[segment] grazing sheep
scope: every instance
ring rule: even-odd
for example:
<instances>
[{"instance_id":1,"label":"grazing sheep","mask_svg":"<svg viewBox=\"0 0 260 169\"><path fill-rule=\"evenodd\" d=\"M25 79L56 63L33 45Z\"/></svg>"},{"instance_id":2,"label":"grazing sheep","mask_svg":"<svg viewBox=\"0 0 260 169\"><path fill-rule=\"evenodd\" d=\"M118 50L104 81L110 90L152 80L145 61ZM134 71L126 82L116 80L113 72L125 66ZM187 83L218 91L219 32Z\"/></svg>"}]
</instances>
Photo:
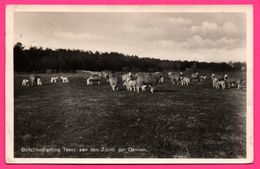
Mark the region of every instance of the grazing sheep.
<instances>
[{"instance_id":1,"label":"grazing sheep","mask_svg":"<svg viewBox=\"0 0 260 169\"><path fill-rule=\"evenodd\" d=\"M122 75L122 82L124 83L129 77L132 78L133 76L131 72L127 73Z\"/></svg>"},{"instance_id":2,"label":"grazing sheep","mask_svg":"<svg viewBox=\"0 0 260 169\"><path fill-rule=\"evenodd\" d=\"M87 85L100 84L100 77L97 76L93 77L95 76L90 76L87 80Z\"/></svg>"},{"instance_id":3,"label":"grazing sheep","mask_svg":"<svg viewBox=\"0 0 260 169\"><path fill-rule=\"evenodd\" d=\"M109 76L111 76L113 74L109 71L102 71L101 73L102 77L106 79L107 81L108 83L109 81Z\"/></svg>"},{"instance_id":4,"label":"grazing sheep","mask_svg":"<svg viewBox=\"0 0 260 169\"><path fill-rule=\"evenodd\" d=\"M221 81L216 81L215 86L216 89L223 89L221 90L225 89L225 81L223 80L219 80Z\"/></svg>"},{"instance_id":5,"label":"grazing sheep","mask_svg":"<svg viewBox=\"0 0 260 169\"><path fill-rule=\"evenodd\" d=\"M63 83L69 83L68 77L61 76L60 79L61 79Z\"/></svg>"},{"instance_id":6,"label":"grazing sheep","mask_svg":"<svg viewBox=\"0 0 260 169\"><path fill-rule=\"evenodd\" d=\"M200 76L200 80L201 82L205 82L207 78L207 76Z\"/></svg>"},{"instance_id":7,"label":"grazing sheep","mask_svg":"<svg viewBox=\"0 0 260 169\"><path fill-rule=\"evenodd\" d=\"M53 83L56 83L58 79L58 77L51 77L51 81L49 82Z\"/></svg>"},{"instance_id":8,"label":"grazing sheep","mask_svg":"<svg viewBox=\"0 0 260 169\"><path fill-rule=\"evenodd\" d=\"M129 77L126 81L127 82L126 87L127 91L136 91L136 86L137 82L135 78L135 80L131 80Z\"/></svg>"},{"instance_id":9,"label":"grazing sheep","mask_svg":"<svg viewBox=\"0 0 260 169\"><path fill-rule=\"evenodd\" d=\"M161 77L159 81L159 83L164 83L165 80L164 77Z\"/></svg>"},{"instance_id":10,"label":"grazing sheep","mask_svg":"<svg viewBox=\"0 0 260 169\"><path fill-rule=\"evenodd\" d=\"M40 86L42 85L42 82L40 78L37 78L37 85Z\"/></svg>"},{"instance_id":11,"label":"grazing sheep","mask_svg":"<svg viewBox=\"0 0 260 169\"><path fill-rule=\"evenodd\" d=\"M108 80L110 84L110 85L112 88L112 90L118 90L118 87L119 79L117 75L110 74L112 75L106 75L106 78L108 78Z\"/></svg>"},{"instance_id":12,"label":"grazing sheep","mask_svg":"<svg viewBox=\"0 0 260 169\"><path fill-rule=\"evenodd\" d=\"M218 79L213 77L212 80L212 85L214 89L216 85L216 83L218 80Z\"/></svg>"},{"instance_id":13,"label":"grazing sheep","mask_svg":"<svg viewBox=\"0 0 260 169\"><path fill-rule=\"evenodd\" d=\"M22 84L22 86L29 86L29 80L27 79L23 79Z\"/></svg>"},{"instance_id":14,"label":"grazing sheep","mask_svg":"<svg viewBox=\"0 0 260 169\"><path fill-rule=\"evenodd\" d=\"M136 87L138 94L142 86L143 85L147 85L151 86L150 89L152 90L149 90L153 93L155 89L154 89L153 85L157 85L161 77L160 73L138 73L135 75L136 79L136 84L137 82Z\"/></svg>"},{"instance_id":15,"label":"grazing sheep","mask_svg":"<svg viewBox=\"0 0 260 169\"><path fill-rule=\"evenodd\" d=\"M180 77L181 83L181 85L187 85L188 86L191 80L190 78L186 77Z\"/></svg>"},{"instance_id":16,"label":"grazing sheep","mask_svg":"<svg viewBox=\"0 0 260 169\"><path fill-rule=\"evenodd\" d=\"M128 72L127 74L123 74L122 77L122 81L123 83L126 82L129 77L129 76Z\"/></svg>"},{"instance_id":17,"label":"grazing sheep","mask_svg":"<svg viewBox=\"0 0 260 169\"><path fill-rule=\"evenodd\" d=\"M212 74L211 77L212 81L214 77L215 79L215 74Z\"/></svg>"},{"instance_id":18,"label":"grazing sheep","mask_svg":"<svg viewBox=\"0 0 260 169\"><path fill-rule=\"evenodd\" d=\"M224 80L224 76L212 74L211 77L213 87L215 88L215 84L217 81L221 81Z\"/></svg>"},{"instance_id":19,"label":"grazing sheep","mask_svg":"<svg viewBox=\"0 0 260 169\"><path fill-rule=\"evenodd\" d=\"M151 93L154 93L155 89L155 88L149 85Z\"/></svg>"},{"instance_id":20,"label":"grazing sheep","mask_svg":"<svg viewBox=\"0 0 260 169\"><path fill-rule=\"evenodd\" d=\"M147 85L142 85L141 88L142 91L146 91Z\"/></svg>"},{"instance_id":21,"label":"grazing sheep","mask_svg":"<svg viewBox=\"0 0 260 169\"><path fill-rule=\"evenodd\" d=\"M148 86L149 85L142 85L141 87L141 91L146 91L146 90ZM124 84L124 87L127 87L128 83L126 81ZM136 91L136 85L136 84L135 85L135 87L132 89L135 89L134 91ZM137 80L132 80L130 81L135 81L135 82L136 83L136 81Z\"/></svg>"},{"instance_id":22,"label":"grazing sheep","mask_svg":"<svg viewBox=\"0 0 260 169\"><path fill-rule=\"evenodd\" d=\"M229 77L226 73L224 76L224 80L227 87L227 88L236 87L238 89L240 89L242 84L242 79L240 78Z\"/></svg>"},{"instance_id":23,"label":"grazing sheep","mask_svg":"<svg viewBox=\"0 0 260 169\"><path fill-rule=\"evenodd\" d=\"M40 78L38 75L32 74L29 76L30 83L31 81L31 86L35 86L33 85L37 84L37 79Z\"/></svg>"},{"instance_id":24,"label":"grazing sheep","mask_svg":"<svg viewBox=\"0 0 260 169\"><path fill-rule=\"evenodd\" d=\"M172 72L168 72L168 76L172 75L174 73Z\"/></svg>"},{"instance_id":25,"label":"grazing sheep","mask_svg":"<svg viewBox=\"0 0 260 169\"><path fill-rule=\"evenodd\" d=\"M176 83L177 85L181 83L180 78L181 77L183 76L183 73L181 72L178 74L171 72L170 73L169 71L168 76L170 80L173 85Z\"/></svg>"},{"instance_id":26,"label":"grazing sheep","mask_svg":"<svg viewBox=\"0 0 260 169\"><path fill-rule=\"evenodd\" d=\"M199 80L199 73L197 71L196 73L192 73L191 75L191 79L196 81L197 83Z\"/></svg>"},{"instance_id":27,"label":"grazing sheep","mask_svg":"<svg viewBox=\"0 0 260 169\"><path fill-rule=\"evenodd\" d=\"M129 73L129 74L124 74L126 76L123 78L123 76L122 76L123 87L127 87L128 83L130 80L136 80L136 78L135 77L133 77L132 73ZM127 77L127 78L126 78ZM126 79L125 78L126 78Z\"/></svg>"}]
</instances>

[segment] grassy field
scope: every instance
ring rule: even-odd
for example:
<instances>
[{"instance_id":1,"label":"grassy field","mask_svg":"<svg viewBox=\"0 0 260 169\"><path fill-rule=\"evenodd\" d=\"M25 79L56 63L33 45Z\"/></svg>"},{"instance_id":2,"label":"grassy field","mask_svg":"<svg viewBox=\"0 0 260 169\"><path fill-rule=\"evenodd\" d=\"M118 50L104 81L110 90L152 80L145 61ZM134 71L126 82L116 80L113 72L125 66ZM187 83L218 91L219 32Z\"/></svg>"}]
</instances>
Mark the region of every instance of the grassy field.
<instances>
[{"instance_id":1,"label":"grassy field","mask_svg":"<svg viewBox=\"0 0 260 169\"><path fill-rule=\"evenodd\" d=\"M158 157L181 158L237 158L246 156L246 88L219 90L213 89L210 82L201 82L187 86L172 86L167 78L164 84L157 86L155 93L144 92L140 93L128 92L121 87L119 91L112 91L110 86L105 81L100 85L87 86L82 74L65 74L69 77L70 83L66 84L59 82L55 84L50 83L50 75L41 75L43 86L21 87L21 80L29 75L15 74L14 85L14 133L15 157L77 157L81 158L90 157L125 157L129 158L144 157L154 158ZM39 152L22 152L21 148L45 148L56 148L61 151Z\"/></svg>"}]
</instances>

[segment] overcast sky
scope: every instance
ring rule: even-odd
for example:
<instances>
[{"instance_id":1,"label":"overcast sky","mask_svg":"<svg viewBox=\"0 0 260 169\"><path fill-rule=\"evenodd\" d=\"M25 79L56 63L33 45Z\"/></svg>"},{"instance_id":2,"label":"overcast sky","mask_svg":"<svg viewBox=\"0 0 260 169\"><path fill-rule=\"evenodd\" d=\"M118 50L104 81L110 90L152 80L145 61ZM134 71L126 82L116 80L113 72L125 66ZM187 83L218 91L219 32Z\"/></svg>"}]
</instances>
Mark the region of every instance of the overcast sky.
<instances>
[{"instance_id":1,"label":"overcast sky","mask_svg":"<svg viewBox=\"0 0 260 169\"><path fill-rule=\"evenodd\" d=\"M132 55L137 55L141 57L149 57L173 60L190 60L205 61L209 62L214 61L220 62L225 61L246 61L246 15L241 13L145 13L74 13L66 13L58 12L54 13L48 12L16 12L14 16L14 42L22 42L27 48L31 46L46 47L55 49L60 48L80 49L104 52L114 51Z\"/></svg>"}]
</instances>

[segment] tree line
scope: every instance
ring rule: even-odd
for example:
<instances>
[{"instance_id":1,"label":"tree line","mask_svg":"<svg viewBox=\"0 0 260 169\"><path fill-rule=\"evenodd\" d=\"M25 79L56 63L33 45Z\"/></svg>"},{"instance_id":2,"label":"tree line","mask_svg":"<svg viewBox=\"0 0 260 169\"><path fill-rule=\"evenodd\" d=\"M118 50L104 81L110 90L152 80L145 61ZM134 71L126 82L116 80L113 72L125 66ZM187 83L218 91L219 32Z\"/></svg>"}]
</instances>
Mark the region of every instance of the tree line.
<instances>
[{"instance_id":1,"label":"tree line","mask_svg":"<svg viewBox=\"0 0 260 169\"><path fill-rule=\"evenodd\" d=\"M102 52L94 51L96 52L79 50L63 49L53 49L38 47L33 46L26 50L22 43L19 42L14 45L14 71L18 73L27 73L31 72L44 73L75 72L78 70L103 71L103 70L116 71L131 71L136 72L143 71L147 72L164 71L180 71L201 69L205 70L218 71L234 71L241 70L245 69L246 63L242 62L233 62L225 63L227 62L217 63L213 62L183 61L178 60L174 61L168 60L163 60L152 58L140 58L135 55L126 55L121 53L115 52Z\"/></svg>"}]
</instances>

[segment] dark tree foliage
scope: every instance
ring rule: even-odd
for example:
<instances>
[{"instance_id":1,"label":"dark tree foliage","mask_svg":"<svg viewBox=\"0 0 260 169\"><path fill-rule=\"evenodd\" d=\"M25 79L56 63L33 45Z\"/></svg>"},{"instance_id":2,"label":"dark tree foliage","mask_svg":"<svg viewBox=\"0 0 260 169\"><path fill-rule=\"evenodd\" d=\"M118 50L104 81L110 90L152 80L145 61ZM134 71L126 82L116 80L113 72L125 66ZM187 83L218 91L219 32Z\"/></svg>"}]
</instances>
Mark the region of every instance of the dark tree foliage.
<instances>
[{"instance_id":1,"label":"dark tree foliage","mask_svg":"<svg viewBox=\"0 0 260 169\"><path fill-rule=\"evenodd\" d=\"M131 71L136 72L143 71L147 72L164 71L183 71L187 69L195 70L200 69L217 71L230 70L235 70L235 71L244 69L246 64L241 62L229 63L214 63L191 61L182 61L178 60L174 61L167 60L163 60L151 58L140 58L135 55L126 55L121 53L115 52L106 52L102 53L97 51L96 52L88 51L77 50L63 49L57 49L55 50L47 48L46 49L34 47L28 48L30 49L25 49L22 43L18 42L14 47L14 72L36 72L40 73L53 72L74 72L77 70L85 70L100 71L104 70L117 71L125 71L123 72Z\"/></svg>"}]
</instances>

